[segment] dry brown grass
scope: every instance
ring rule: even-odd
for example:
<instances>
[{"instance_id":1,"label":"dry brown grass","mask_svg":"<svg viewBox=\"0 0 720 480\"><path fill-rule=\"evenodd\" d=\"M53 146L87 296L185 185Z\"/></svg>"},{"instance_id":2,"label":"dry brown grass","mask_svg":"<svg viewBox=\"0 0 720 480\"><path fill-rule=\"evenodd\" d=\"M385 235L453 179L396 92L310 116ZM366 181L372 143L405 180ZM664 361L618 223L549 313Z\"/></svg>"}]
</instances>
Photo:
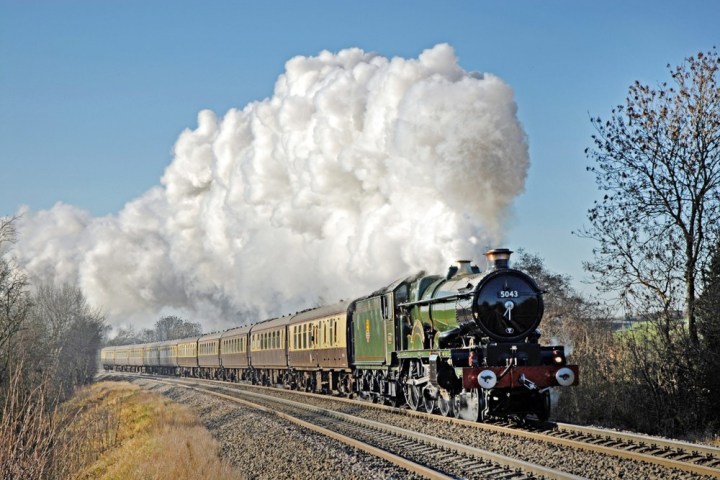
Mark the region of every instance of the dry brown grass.
<instances>
[{"instance_id":1,"label":"dry brown grass","mask_svg":"<svg viewBox=\"0 0 720 480\"><path fill-rule=\"evenodd\" d=\"M67 465L58 465L58 470L64 471L60 478L88 479L125 479L188 480L200 478L225 479L243 478L241 474L220 461L218 444L191 411L160 396L144 391L133 385L123 382L103 382L85 389L68 404L67 409L75 411L74 420L63 433L63 448L66 452Z\"/></svg>"}]
</instances>

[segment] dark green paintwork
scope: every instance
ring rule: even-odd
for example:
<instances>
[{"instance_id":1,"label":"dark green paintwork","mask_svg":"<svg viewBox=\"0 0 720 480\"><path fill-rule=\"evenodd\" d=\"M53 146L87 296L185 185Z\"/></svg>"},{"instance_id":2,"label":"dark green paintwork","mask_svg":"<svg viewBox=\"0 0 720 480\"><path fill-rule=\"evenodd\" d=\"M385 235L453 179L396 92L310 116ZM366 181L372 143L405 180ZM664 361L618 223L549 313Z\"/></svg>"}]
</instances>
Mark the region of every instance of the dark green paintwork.
<instances>
[{"instance_id":1,"label":"dark green paintwork","mask_svg":"<svg viewBox=\"0 0 720 480\"><path fill-rule=\"evenodd\" d=\"M376 367L391 364L392 354L395 350L395 339L394 308L392 300L392 293L385 295L388 307L384 309L388 318L383 318L383 304L382 295L357 301L353 319L354 357L356 366L361 368Z\"/></svg>"}]
</instances>

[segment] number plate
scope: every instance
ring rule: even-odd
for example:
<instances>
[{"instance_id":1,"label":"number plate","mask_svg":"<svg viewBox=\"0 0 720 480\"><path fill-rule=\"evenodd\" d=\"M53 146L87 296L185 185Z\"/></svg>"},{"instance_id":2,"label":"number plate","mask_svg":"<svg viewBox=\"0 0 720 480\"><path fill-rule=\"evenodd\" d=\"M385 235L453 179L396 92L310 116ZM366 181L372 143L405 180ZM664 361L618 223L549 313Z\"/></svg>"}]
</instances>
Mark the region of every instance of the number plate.
<instances>
[{"instance_id":1,"label":"number plate","mask_svg":"<svg viewBox=\"0 0 720 480\"><path fill-rule=\"evenodd\" d=\"M518 298L520 293L516 290L504 290L499 292L498 293L498 297L501 298Z\"/></svg>"}]
</instances>

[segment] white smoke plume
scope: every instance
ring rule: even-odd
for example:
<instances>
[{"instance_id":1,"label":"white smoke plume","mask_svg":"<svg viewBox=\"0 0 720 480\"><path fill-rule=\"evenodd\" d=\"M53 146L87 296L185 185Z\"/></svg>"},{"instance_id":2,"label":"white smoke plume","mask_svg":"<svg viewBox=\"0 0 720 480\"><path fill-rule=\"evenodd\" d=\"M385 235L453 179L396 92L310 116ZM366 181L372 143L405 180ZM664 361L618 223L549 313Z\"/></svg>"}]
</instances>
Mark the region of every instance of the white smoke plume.
<instances>
[{"instance_id":1,"label":"white smoke plume","mask_svg":"<svg viewBox=\"0 0 720 480\"><path fill-rule=\"evenodd\" d=\"M271 97L228 112L220 119L211 111L199 112L197 129L184 131L176 142L173 159L159 185L126 205L119 214L98 219L75 207L60 203L46 211L24 211L18 225L19 240L12 252L34 281L77 282L91 303L103 309L112 324L152 325L161 314L174 313L202 322L207 330L293 312L317 303L366 294L400 277L423 269L437 274L459 257L478 259L485 247L502 241L501 229L513 200L523 189L529 164L526 138L518 119L511 89L495 75L464 72L450 46L443 43L423 52L417 59L387 58L355 49L290 59Z\"/></svg>"}]
</instances>

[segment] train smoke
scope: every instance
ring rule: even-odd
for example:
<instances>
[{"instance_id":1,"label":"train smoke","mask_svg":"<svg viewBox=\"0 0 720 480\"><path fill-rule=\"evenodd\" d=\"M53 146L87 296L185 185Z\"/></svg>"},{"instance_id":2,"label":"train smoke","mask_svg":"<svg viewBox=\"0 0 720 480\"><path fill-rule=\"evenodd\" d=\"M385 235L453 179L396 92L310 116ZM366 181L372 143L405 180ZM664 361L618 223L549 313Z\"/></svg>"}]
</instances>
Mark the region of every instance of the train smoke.
<instances>
[{"instance_id":1,"label":"train smoke","mask_svg":"<svg viewBox=\"0 0 720 480\"><path fill-rule=\"evenodd\" d=\"M135 321L146 327L162 314L177 313L215 328L290 312L316 304L368 293L400 276L422 269L441 273L458 257L479 257L486 246L498 244L511 201L522 191L529 164L525 135L519 123L511 89L495 75L464 72L451 47L443 43L423 52L417 59L387 58L357 49L290 59L271 97L228 112L220 119L211 111L199 112L197 129L184 131L176 141L173 158L158 186L128 204L117 215L95 218L79 208L60 203L45 211L25 211L18 223L19 240L13 253L34 281L77 282L91 303L104 309L112 325Z\"/></svg>"}]
</instances>

